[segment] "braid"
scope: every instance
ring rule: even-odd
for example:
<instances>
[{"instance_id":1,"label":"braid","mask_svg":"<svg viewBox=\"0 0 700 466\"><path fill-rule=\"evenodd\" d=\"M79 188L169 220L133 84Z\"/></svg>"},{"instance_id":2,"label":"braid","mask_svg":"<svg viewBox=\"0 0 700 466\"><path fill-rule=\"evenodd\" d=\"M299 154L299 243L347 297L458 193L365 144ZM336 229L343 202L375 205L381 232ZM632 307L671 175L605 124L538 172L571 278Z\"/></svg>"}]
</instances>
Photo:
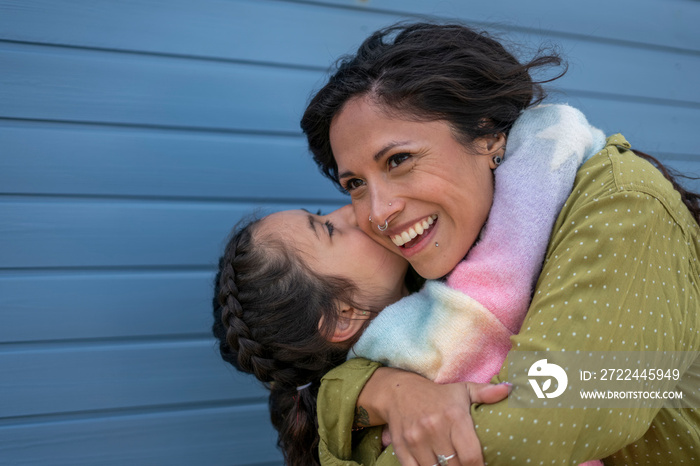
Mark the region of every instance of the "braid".
<instances>
[{"instance_id":1,"label":"braid","mask_svg":"<svg viewBox=\"0 0 700 466\"><path fill-rule=\"evenodd\" d=\"M336 305L339 300L350 302L354 287L347 280L317 276L291 251L287 250L281 241L256 233L262 220L255 220L235 229L220 261L215 284L213 332L219 342L219 348L222 358L241 371L252 374L270 390L269 405L272 423L278 431L278 446L282 449L287 465L318 465L318 428L316 416L316 398L321 377L330 369L342 363L346 358L347 350L329 342L326 337L336 325L338 315ZM311 387L299 391L295 388L310 382ZM319 330L319 323L323 315L324 328Z\"/></svg>"}]
</instances>

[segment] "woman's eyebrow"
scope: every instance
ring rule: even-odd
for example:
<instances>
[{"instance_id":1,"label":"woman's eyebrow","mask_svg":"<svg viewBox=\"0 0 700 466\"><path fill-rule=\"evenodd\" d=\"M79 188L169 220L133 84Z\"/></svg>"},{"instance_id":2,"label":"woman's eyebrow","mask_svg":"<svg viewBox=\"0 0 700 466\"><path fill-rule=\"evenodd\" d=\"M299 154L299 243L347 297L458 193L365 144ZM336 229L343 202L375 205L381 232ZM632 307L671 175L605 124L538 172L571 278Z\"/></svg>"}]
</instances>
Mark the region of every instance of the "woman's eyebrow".
<instances>
[{"instance_id":1,"label":"woman's eyebrow","mask_svg":"<svg viewBox=\"0 0 700 466\"><path fill-rule=\"evenodd\" d=\"M398 146L405 145L410 143L410 141L394 141L389 143L380 150L373 156L373 160L376 162L380 160L386 153L387 152L394 148Z\"/></svg>"},{"instance_id":2,"label":"woman's eyebrow","mask_svg":"<svg viewBox=\"0 0 700 466\"><path fill-rule=\"evenodd\" d=\"M387 152L396 147L410 143L410 141L394 141L390 142L376 153L374 154L373 159L376 162L380 160ZM338 175L338 180L349 176L354 176L355 174L349 170Z\"/></svg>"}]
</instances>

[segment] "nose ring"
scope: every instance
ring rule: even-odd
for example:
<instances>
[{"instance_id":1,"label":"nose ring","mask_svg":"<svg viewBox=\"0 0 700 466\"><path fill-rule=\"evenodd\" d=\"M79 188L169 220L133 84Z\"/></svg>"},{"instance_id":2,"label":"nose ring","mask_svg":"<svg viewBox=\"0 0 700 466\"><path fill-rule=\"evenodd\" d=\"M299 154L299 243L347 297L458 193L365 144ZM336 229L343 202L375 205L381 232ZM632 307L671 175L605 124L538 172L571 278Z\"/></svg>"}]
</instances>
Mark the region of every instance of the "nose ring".
<instances>
[{"instance_id":1,"label":"nose ring","mask_svg":"<svg viewBox=\"0 0 700 466\"><path fill-rule=\"evenodd\" d=\"M388 220L385 220L385 222L384 226L379 225L376 227L380 230L378 231L385 231L388 227Z\"/></svg>"}]
</instances>

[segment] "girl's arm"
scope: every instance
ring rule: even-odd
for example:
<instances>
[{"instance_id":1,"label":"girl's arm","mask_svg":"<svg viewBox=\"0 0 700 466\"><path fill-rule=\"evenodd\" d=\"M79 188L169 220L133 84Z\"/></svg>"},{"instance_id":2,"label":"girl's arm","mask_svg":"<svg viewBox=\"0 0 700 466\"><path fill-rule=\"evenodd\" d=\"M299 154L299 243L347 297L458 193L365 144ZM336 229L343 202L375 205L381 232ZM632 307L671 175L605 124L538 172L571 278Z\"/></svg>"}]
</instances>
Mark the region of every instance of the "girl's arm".
<instances>
[{"instance_id":1,"label":"girl's arm","mask_svg":"<svg viewBox=\"0 0 700 466\"><path fill-rule=\"evenodd\" d=\"M391 368L379 368L367 382L357 401L357 408L368 414L370 423L387 423L391 426L392 444L401 465L415 465L434 464L438 454L449 456L455 452L461 465L482 465L483 461L480 444L471 420L470 407L471 403L494 403L507 397L509 388L507 384L498 385L466 383L438 384L413 373Z\"/></svg>"},{"instance_id":2,"label":"girl's arm","mask_svg":"<svg viewBox=\"0 0 700 466\"><path fill-rule=\"evenodd\" d=\"M380 464L391 464L397 459L403 465L416 465L435 464L438 453L447 456L456 453L459 459L451 460L450 465L483 465L481 447L474 431L469 409L470 403L495 403L505 398L510 390L508 385L500 385L461 383L440 385L413 373L391 368L381 367L376 363L362 359L353 359L330 372L324 378L319 395L319 430L321 437L320 455L323 464L346 464L352 457L349 421L354 416L354 427L362 427L391 424L392 445L397 456L380 457ZM350 399L357 399L356 407L350 404Z\"/></svg>"}]
</instances>

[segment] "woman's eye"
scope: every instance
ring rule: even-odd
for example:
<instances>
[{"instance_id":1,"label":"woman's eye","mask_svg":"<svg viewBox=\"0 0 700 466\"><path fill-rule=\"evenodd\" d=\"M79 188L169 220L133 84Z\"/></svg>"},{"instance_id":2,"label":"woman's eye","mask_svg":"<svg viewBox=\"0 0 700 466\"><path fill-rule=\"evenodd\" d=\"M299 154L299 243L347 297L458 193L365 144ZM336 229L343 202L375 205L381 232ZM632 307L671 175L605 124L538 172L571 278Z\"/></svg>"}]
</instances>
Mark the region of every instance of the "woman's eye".
<instances>
[{"instance_id":1,"label":"woman's eye","mask_svg":"<svg viewBox=\"0 0 700 466\"><path fill-rule=\"evenodd\" d=\"M363 181L359 179L355 178L353 178L345 182L344 189L349 192L350 192L358 188L363 185Z\"/></svg>"},{"instance_id":2,"label":"woman's eye","mask_svg":"<svg viewBox=\"0 0 700 466\"><path fill-rule=\"evenodd\" d=\"M406 153L397 153L399 154L395 154L388 158L387 162L390 168L395 168L397 167L409 158L410 158L410 154Z\"/></svg>"},{"instance_id":3,"label":"woman's eye","mask_svg":"<svg viewBox=\"0 0 700 466\"><path fill-rule=\"evenodd\" d=\"M330 221L326 221L325 223L325 227L326 225L328 231L329 237L332 237L334 232L335 227L334 226Z\"/></svg>"}]
</instances>

